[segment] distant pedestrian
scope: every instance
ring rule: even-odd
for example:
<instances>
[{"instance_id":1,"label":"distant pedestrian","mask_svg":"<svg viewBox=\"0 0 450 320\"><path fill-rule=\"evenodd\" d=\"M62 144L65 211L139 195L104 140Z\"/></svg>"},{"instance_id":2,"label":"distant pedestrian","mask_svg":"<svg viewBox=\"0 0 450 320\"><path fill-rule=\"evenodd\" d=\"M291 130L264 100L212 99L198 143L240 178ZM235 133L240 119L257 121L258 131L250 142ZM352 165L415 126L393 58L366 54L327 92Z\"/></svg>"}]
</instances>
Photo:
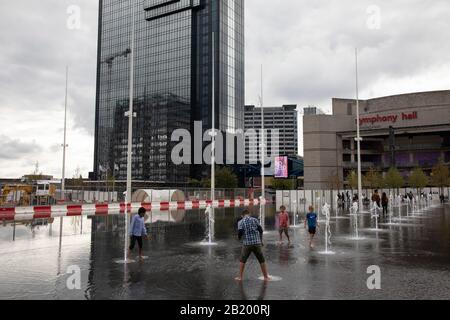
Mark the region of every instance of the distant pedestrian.
<instances>
[{"instance_id":1,"label":"distant pedestrian","mask_svg":"<svg viewBox=\"0 0 450 320\"><path fill-rule=\"evenodd\" d=\"M372 196L372 201L376 203L378 207L381 207L381 200L379 195L378 190L375 190L374 194Z\"/></svg>"},{"instance_id":2,"label":"distant pedestrian","mask_svg":"<svg viewBox=\"0 0 450 320\"><path fill-rule=\"evenodd\" d=\"M306 216L305 224L305 228L308 227L308 231L310 236L310 243L309 241L310 248L314 248L314 244L313 241L317 230L318 224L318 217L316 213L314 211L314 207L310 205L308 214Z\"/></svg>"},{"instance_id":3,"label":"distant pedestrian","mask_svg":"<svg viewBox=\"0 0 450 320\"><path fill-rule=\"evenodd\" d=\"M142 261L143 257L142 255L143 245L143 238L147 239L147 231L145 225L144 219L146 212L145 208L141 207L138 211L138 214L133 217L132 220L130 230L130 243L129 252L128 256L131 257L131 253L134 249L137 241L139 248L139 257Z\"/></svg>"},{"instance_id":4,"label":"distant pedestrian","mask_svg":"<svg viewBox=\"0 0 450 320\"><path fill-rule=\"evenodd\" d=\"M280 243L282 243L283 232L285 234L288 240L288 244L290 244L290 240L289 233L290 222L289 215L286 210L286 208L284 205L280 207L280 212L278 215L279 227L279 231Z\"/></svg>"},{"instance_id":5,"label":"distant pedestrian","mask_svg":"<svg viewBox=\"0 0 450 320\"><path fill-rule=\"evenodd\" d=\"M388 210L389 200L386 193L384 192L383 192L381 201L383 209L383 215L387 215L388 214Z\"/></svg>"},{"instance_id":6,"label":"distant pedestrian","mask_svg":"<svg viewBox=\"0 0 450 320\"><path fill-rule=\"evenodd\" d=\"M444 194L441 194L440 196L440 200L441 204L444 204L445 202L445 198Z\"/></svg>"},{"instance_id":7,"label":"distant pedestrian","mask_svg":"<svg viewBox=\"0 0 450 320\"><path fill-rule=\"evenodd\" d=\"M263 240L263 230L258 220L250 216L250 212L246 209L242 214L243 217L241 221L239 221L238 228L238 234L239 240L242 240L243 247L242 248L240 263L240 268L239 277L235 278L236 281L242 281L245 269L246 264L252 252L256 257L260 264L261 270L263 274L265 282L270 280L268 275L267 268L264 256L262 252Z\"/></svg>"}]
</instances>

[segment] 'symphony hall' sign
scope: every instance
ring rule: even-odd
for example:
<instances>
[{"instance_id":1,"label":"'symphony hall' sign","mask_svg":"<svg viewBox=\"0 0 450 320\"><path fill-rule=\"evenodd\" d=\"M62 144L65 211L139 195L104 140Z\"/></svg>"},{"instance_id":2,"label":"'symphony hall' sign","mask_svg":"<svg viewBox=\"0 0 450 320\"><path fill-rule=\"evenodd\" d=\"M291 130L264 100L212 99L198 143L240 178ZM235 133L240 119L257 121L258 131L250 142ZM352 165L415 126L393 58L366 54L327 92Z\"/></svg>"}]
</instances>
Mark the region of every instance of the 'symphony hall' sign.
<instances>
[{"instance_id":1,"label":"'symphony hall' sign","mask_svg":"<svg viewBox=\"0 0 450 320\"><path fill-rule=\"evenodd\" d=\"M395 124L399 121L406 121L417 120L418 118L418 112L414 111L415 112L407 113L403 113L392 115L379 115L381 114L360 117L359 122L360 120L360 125L372 125L372 126L378 123L391 123Z\"/></svg>"}]
</instances>

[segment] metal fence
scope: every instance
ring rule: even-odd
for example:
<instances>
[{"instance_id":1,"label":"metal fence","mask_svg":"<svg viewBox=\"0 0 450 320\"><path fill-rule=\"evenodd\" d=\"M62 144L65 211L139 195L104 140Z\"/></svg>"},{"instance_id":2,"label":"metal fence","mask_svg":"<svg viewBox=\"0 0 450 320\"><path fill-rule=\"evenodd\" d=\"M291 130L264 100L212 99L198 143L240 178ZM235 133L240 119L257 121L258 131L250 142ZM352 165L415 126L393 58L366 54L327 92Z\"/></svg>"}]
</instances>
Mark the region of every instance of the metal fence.
<instances>
[{"instance_id":1,"label":"metal fence","mask_svg":"<svg viewBox=\"0 0 450 320\"><path fill-rule=\"evenodd\" d=\"M41 205L70 204L119 203L125 201L125 193L126 189L123 187L109 188L105 186L88 187L82 186L80 187L67 187L63 196L60 190L57 190L54 197L46 196L39 196L34 193L26 196L18 194L0 196L0 207L31 206ZM215 200L223 199L225 200L232 199L258 199L261 195L261 189L245 189L215 189ZM176 190L183 192L186 201L204 200L208 200L212 199L211 190L204 188L173 188L171 191L166 188L147 188L151 190L166 190L169 192ZM132 188L133 193L137 191L145 188ZM171 194L168 194L168 199L172 199ZM270 192L265 196L271 198Z\"/></svg>"},{"instance_id":2,"label":"metal fence","mask_svg":"<svg viewBox=\"0 0 450 320\"><path fill-rule=\"evenodd\" d=\"M290 190L286 191L276 191L276 207L279 208L282 204L286 207L288 211L299 214L307 214L309 206L313 206L316 210L320 211L320 208L326 203L330 204L333 209L337 209L338 205L338 194L344 194L345 201L345 205L348 209L354 195L358 192L355 190ZM443 193L446 202L449 202L450 191L450 187L443 188L427 188L421 189L421 192L428 195L431 192L433 196L433 202L438 203L440 200L439 196ZM399 189L378 189L380 195L385 192L389 196L390 194L397 195L405 195L411 191L415 196L417 193L417 189L411 188L401 188ZM370 203L370 199L375 190L369 189L363 189L363 202L367 207Z\"/></svg>"}]
</instances>

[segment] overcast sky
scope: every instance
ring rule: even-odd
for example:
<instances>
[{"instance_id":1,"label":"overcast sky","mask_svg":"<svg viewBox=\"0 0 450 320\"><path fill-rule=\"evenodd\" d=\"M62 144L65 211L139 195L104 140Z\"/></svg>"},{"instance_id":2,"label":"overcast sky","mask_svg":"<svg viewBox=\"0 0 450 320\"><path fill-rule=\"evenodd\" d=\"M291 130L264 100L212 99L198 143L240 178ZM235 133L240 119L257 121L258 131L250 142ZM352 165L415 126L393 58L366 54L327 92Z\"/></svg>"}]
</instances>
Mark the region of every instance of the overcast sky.
<instances>
[{"instance_id":1,"label":"overcast sky","mask_svg":"<svg viewBox=\"0 0 450 320\"><path fill-rule=\"evenodd\" d=\"M246 104L257 104L260 90L260 64L264 65L265 105L297 104L302 107L310 105L318 106L330 113L332 97L353 98L355 94L354 67L354 48L358 46L360 53L360 86L362 99L417 91L450 90L450 4L448 0L391 0L387 1L277 0L246 0ZM69 94L67 176L72 177L78 167L85 177L93 165L93 145L98 5L97 0L2 0L0 6L0 177L19 177L34 170L34 164L38 161L42 172L61 177L61 172L65 71L65 65L69 64L71 68ZM81 9L81 29L71 29L66 26L73 22L67 9L74 5Z\"/></svg>"}]
</instances>

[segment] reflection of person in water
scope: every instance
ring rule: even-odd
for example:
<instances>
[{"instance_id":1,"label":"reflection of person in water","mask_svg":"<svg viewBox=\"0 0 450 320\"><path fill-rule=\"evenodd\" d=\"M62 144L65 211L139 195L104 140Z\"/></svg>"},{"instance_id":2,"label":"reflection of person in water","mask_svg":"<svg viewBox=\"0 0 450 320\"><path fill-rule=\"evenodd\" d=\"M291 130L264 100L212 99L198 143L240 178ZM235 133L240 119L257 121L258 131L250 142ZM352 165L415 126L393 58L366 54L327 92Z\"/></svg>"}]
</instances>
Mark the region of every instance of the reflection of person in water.
<instances>
[{"instance_id":1,"label":"reflection of person in water","mask_svg":"<svg viewBox=\"0 0 450 320\"><path fill-rule=\"evenodd\" d=\"M279 261L280 265L284 265L285 266L289 264L289 261L291 257L291 250L288 248L280 248L279 257Z\"/></svg>"},{"instance_id":2,"label":"reflection of person in water","mask_svg":"<svg viewBox=\"0 0 450 320\"><path fill-rule=\"evenodd\" d=\"M260 301L265 300L267 288L267 282L263 282L260 290L259 295L256 299L258 301ZM239 285L241 293L241 300L249 300L247 293L245 291L243 284L243 282L239 282L240 285Z\"/></svg>"}]
</instances>

